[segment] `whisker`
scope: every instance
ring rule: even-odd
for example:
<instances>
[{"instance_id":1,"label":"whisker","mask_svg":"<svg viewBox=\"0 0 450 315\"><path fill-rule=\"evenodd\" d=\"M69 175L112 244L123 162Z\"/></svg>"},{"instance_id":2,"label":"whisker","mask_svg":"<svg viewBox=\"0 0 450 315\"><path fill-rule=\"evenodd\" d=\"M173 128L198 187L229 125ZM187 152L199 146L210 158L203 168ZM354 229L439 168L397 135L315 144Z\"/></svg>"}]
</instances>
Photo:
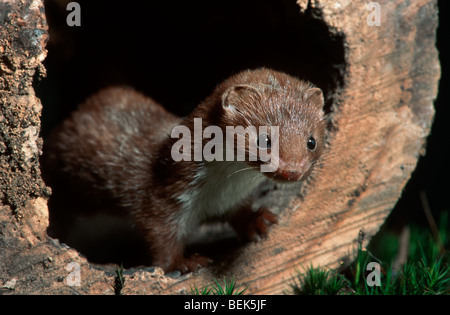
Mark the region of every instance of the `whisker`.
<instances>
[{"instance_id":1,"label":"whisker","mask_svg":"<svg viewBox=\"0 0 450 315\"><path fill-rule=\"evenodd\" d=\"M252 167L245 167L247 168L243 168L236 171L228 175L227 174L227 178L231 177L231 176L236 174L242 171L250 170L254 168Z\"/></svg>"},{"instance_id":2,"label":"whisker","mask_svg":"<svg viewBox=\"0 0 450 315\"><path fill-rule=\"evenodd\" d=\"M254 181L257 181L255 180L261 176L264 176L260 173L259 173L255 175L251 181L252 184Z\"/></svg>"}]
</instances>

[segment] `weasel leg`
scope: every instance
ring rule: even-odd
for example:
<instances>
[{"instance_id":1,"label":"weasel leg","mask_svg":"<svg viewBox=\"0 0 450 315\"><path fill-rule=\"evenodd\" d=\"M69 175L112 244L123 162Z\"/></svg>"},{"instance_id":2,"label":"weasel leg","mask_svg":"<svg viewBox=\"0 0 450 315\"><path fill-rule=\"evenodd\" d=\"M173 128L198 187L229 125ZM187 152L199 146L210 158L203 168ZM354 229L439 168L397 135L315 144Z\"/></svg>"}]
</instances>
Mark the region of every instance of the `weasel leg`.
<instances>
[{"instance_id":1,"label":"weasel leg","mask_svg":"<svg viewBox=\"0 0 450 315\"><path fill-rule=\"evenodd\" d=\"M268 208L263 206L259 208L256 212L252 210L251 205L246 206L236 213L229 221L231 225L236 231L238 233L238 237L243 240L258 241L261 237L265 237L268 234L270 227L278 222L277 216L271 212Z\"/></svg>"},{"instance_id":2,"label":"weasel leg","mask_svg":"<svg viewBox=\"0 0 450 315\"><path fill-rule=\"evenodd\" d=\"M162 238L161 233L158 237L150 237L151 243L151 251L153 259L153 264L162 268L166 273L173 271L178 270L183 274L190 272L194 272L201 268L206 266L212 263L212 260L208 257L197 254L192 255L186 258L184 256L185 245L184 241L173 239L166 237Z\"/></svg>"}]
</instances>

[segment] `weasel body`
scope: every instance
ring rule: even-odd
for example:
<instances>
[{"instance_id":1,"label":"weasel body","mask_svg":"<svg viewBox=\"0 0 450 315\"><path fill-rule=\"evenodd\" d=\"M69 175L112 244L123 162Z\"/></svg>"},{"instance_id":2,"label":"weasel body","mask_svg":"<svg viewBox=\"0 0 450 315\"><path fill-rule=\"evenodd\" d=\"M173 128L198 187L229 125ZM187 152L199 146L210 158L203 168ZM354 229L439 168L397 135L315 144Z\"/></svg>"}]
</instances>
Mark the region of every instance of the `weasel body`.
<instances>
[{"instance_id":1,"label":"weasel body","mask_svg":"<svg viewBox=\"0 0 450 315\"><path fill-rule=\"evenodd\" d=\"M208 258L197 255L184 258L184 249L187 236L202 223L213 220L228 221L240 237L250 239L266 234L270 226L278 220L265 206L253 212L252 206L260 187L272 180L288 183L303 180L310 174L323 149L325 126L323 110L323 96L321 90L286 74L268 69L259 69L241 72L225 81L187 117L181 118L170 113L157 103L132 89L122 87L105 89L89 99L51 135L44 153L44 162L52 178L63 179L74 193L89 197L94 203L111 205L131 215L133 221L146 239L155 264L167 271L178 270L183 272L192 271L208 263ZM243 147L236 142L236 148L249 152L251 143L256 144L259 150L274 151L271 142L272 133L258 134L260 126L277 126L279 136L277 144L278 154L271 158L276 159L278 168L270 172L261 172L260 166L267 163L262 161L259 155L256 160L250 161L249 156L243 161L174 161L171 150L178 139L171 137L172 128L182 125L194 131L194 118L202 118L202 127L217 126L225 132L227 126L256 126L256 132L250 132L246 136L247 141ZM201 139L203 146L211 139ZM191 149L195 146L193 138Z\"/></svg>"}]
</instances>

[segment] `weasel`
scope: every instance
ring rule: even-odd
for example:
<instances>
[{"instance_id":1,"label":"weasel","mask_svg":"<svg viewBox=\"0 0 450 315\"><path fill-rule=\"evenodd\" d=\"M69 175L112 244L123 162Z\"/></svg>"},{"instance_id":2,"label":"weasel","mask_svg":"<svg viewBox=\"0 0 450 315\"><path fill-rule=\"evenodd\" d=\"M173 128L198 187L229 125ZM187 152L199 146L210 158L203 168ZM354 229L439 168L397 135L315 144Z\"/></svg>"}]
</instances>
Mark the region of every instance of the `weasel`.
<instances>
[{"instance_id":1,"label":"weasel","mask_svg":"<svg viewBox=\"0 0 450 315\"><path fill-rule=\"evenodd\" d=\"M154 101L129 87L114 87L105 89L90 98L83 104L51 135L44 153L44 159L48 169L70 186L76 196L89 195L95 203L112 205L130 214L136 227L142 232L147 242L154 264L166 271L179 270L183 273L208 265L208 258L198 255L184 257L185 243L188 235L202 223L214 220L228 221L241 238L254 239L266 235L271 225L277 222L277 217L264 206L253 212L252 205L258 191L266 183L272 181L287 183L297 182L307 178L323 151L325 124L323 108L324 102L322 91L309 83L278 71L262 68L238 73L217 86L211 95L198 105L187 117L181 118L170 113ZM249 153L244 161L194 160L173 160L173 147L180 139L171 136L175 126L185 126L193 132L195 118L201 118L203 131L207 126L217 126L225 132L227 126L256 126L246 136L244 152L250 152L250 143L260 149L251 161ZM268 164L260 158L260 153L272 150L272 133L258 133L261 126L278 126L278 155L272 156L279 168L263 173L260 167ZM211 139L202 139L200 144L204 145ZM193 138L191 149L196 145Z\"/></svg>"}]
</instances>

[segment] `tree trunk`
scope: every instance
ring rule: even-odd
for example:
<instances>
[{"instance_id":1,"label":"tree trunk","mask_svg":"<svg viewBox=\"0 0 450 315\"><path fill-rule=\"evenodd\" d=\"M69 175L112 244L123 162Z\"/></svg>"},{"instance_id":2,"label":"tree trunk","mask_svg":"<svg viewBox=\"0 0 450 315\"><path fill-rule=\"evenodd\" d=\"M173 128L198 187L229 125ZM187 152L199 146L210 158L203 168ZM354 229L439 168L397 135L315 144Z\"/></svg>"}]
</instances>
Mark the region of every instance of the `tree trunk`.
<instances>
[{"instance_id":1,"label":"tree trunk","mask_svg":"<svg viewBox=\"0 0 450 315\"><path fill-rule=\"evenodd\" d=\"M247 294L280 294L287 290L298 269L312 265L336 269L352 260L358 242L366 244L379 229L399 198L424 149L434 116L433 100L436 96L440 69L435 42L437 23L437 5L435 0L378 1L380 12L380 26L368 24L376 23L376 8L343 0L306 1L298 0L299 10L312 12L315 19L322 20L331 30L333 36L344 36L345 68L342 73L344 83L328 98L332 104L329 110L330 126L327 138L327 153L310 181L300 187L280 188L268 193L261 201L279 211L281 221L272 230L268 238L239 248L217 265L183 277L166 277L157 267L125 271L126 286L123 294L189 293L191 286L201 287L225 275L248 287ZM94 266L72 249L47 236L48 212L46 199L49 193L40 176L38 160L42 144L39 137L41 104L32 87L33 79L46 74L42 63L46 56L47 27L43 4L40 0L13 0L0 2L0 132L1 207L0 212L0 293L72 294L112 294L114 275L107 266Z\"/></svg>"}]
</instances>

